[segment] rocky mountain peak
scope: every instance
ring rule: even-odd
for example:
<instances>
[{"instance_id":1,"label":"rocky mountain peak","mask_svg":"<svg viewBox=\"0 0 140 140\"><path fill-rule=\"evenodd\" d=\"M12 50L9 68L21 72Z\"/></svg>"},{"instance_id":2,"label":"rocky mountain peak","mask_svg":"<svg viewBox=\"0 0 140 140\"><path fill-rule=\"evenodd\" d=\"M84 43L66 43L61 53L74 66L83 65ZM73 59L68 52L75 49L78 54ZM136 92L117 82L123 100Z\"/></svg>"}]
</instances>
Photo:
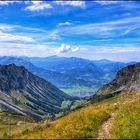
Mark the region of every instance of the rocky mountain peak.
<instances>
[{"instance_id":1,"label":"rocky mountain peak","mask_svg":"<svg viewBox=\"0 0 140 140\"><path fill-rule=\"evenodd\" d=\"M111 82L110 83L103 86L102 88L97 91L97 94L108 94L112 92L119 91L125 92L132 91L130 90L136 91L140 90L140 63L135 63L137 64L130 65L124 68L123 68L120 70L118 72L115 79Z\"/></svg>"}]
</instances>

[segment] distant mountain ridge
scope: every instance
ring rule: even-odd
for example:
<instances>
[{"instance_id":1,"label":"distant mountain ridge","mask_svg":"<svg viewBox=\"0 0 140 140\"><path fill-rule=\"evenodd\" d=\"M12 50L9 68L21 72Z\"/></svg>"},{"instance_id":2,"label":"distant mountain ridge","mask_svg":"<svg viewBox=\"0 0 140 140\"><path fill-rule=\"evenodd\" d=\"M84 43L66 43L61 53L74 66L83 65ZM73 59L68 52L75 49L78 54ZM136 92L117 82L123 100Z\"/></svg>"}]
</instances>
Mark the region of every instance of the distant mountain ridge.
<instances>
[{"instance_id":1,"label":"distant mountain ridge","mask_svg":"<svg viewBox=\"0 0 140 140\"><path fill-rule=\"evenodd\" d=\"M0 64L9 64L13 63L19 66L23 65L25 67L31 72L36 75L52 83L56 86L60 88L83 87L89 87L95 89L95 90L114 79L116 74L118 70L132 63L132 64L136 62L133 62L129 63L115 62L107 60L99 60L93 61L74 57L68 58L56 56L52 56L43 58L35 57L0 57Z\"/></svg>"},{"instance_id":2,"label":"distant mountain ridge","mask_svg":"<svg viewBox=\"0 0 140 140\"><path fill-rule=\"evenodd\" d=\"M22 59L24 58L14 57L10 57L4 56L6 57L0 57L0 64L5 65L12 64L16 64L18 66L23 66L31 72L36 75L44 79L49 81L55 85L59 87L64 85L65 83L64 79L65 80L66 79L70 80L69 79L71 80L72 78L67 75L65 75L55 71L44 69L40 67L38 67L34 65L30 62L26 60Z\"/></svg>"},{"instance_id":3,"label":"distant mountain ridge","mask_svg":"<svg viewBox=\"0 0 140 140\"><path fill-rule=\"evenodd\" d=\"M22 66L16 66L15 64L12 64L8 65L0 65L0 109L3 111L13 112L22 114L36 120L40 120L44 117L50 114L51 115L53 116L61 111L61 105L63 101L68 100L72 101L75 99L74 98L66 94L54 86L50 83L43 79L34 75L28 71Z\"/></svg>"},{"instance_id":4,"label":"distant mountain ridge","mask_svg":"<svg viewBox=\"0 0 140 140\"><path fill-rule=\"evenodd\" d=\"M23 58L26 60L37 66L48 70L52 70L57 72L62 73L75 78L75 80L80 80L84 82L82 83L80 83L76 81L78 85L83 86L93 87L97 87L98 88L114 79L117 72L117 71L126 66L130 64L134 64L136 62L125 63L121 62L117 62L104 59L102 60L96 60L94 61L81 58L73 57L68 58L64 57L54 56L49 56L51 57L41 58ZM72 86L76 85L76 84L71 84L71 86ZM67 82L69 82L68 79Z\"/></svg>"}]
</instances>

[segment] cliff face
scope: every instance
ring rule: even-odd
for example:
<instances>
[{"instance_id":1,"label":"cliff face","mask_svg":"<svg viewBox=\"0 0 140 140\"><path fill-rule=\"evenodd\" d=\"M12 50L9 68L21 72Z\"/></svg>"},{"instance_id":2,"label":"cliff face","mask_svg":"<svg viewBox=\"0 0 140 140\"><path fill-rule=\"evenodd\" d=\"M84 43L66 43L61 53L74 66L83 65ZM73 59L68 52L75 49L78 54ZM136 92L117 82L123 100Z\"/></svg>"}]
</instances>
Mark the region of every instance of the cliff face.
<instances>
[{"instance_id":1,"label":"cliff face","mask_svg":"<svg viewBox=\"0 0 140 140\"><path fill-rule=\"evenodd\" d=\"M136 63L138 64L130 65L128 66L118 71L118 72L115 79L111 82L110 83L105 85L100 89L97 91L97 95L101 95L108 94L114 92L124 92L135 91L139 91L140 89L140 63Z\"/></svg>"},{"instance_id":2,"label":"cliff face","mask_svg":"<svg viewBox=\"0 0 140 140\"><path fill-rule=\"evenodd\" d=\"M71 100L72 102L73 98L72 97L67 95L54 86L50 83L45 80L38 77L29 72L23 67L21 66L19 67L13 64L9 64L11 65L0 65L0 109L4 111L8 111L22 114L34 119L39 120L49 114L53 115L61 111L61 105L64 100Z\"/></svg>"}]
</instances>

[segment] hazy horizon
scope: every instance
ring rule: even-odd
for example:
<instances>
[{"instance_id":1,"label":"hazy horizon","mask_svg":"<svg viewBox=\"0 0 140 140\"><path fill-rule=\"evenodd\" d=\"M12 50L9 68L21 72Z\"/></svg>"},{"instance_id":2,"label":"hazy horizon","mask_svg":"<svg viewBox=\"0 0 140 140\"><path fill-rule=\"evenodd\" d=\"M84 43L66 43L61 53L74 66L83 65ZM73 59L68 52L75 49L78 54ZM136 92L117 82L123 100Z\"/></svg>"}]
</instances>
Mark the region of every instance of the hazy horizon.
<instances>
[{"instance_id":1,"label":"hazy horizon","mask_svg":"<svg viewBox=\"0 0 140 140\"><path fill-rule=\"evenodd\" d=\"M7 55L1 56L0 54L0 57L13 57L17 58L15 57L20 58L24 57L31 58L39 58L44 59L42 58L46 59L44 58L54 57L67 58L75 58L87 60L92 61L102 61L102 60L116 62L122 62L126 63L131 62L137 62L135 63L139 62L140 62L140 61L130 61L132 60L128 61L120 61L108 59L103 58L101 59L91 59L80 57L73 56L75 57L71 56L64 56L54 55L43 57L45 56L40 57L42 56L19 56L13 55L9 55L5 56Z\"/></svg>"}]
</instances>

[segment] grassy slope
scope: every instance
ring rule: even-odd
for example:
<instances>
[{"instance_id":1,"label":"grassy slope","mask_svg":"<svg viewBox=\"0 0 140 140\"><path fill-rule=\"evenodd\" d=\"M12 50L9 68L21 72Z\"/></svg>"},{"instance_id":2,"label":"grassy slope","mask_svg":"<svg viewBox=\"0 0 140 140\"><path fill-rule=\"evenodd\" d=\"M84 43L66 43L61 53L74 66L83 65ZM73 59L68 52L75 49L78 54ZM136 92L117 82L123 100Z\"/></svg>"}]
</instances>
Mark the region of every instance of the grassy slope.
<instances>
[{"instance_id":1,"label":"grassy slope","mask_svg":"<svg viewBox=\"0 0 140 140\"><path fill-rule=\"evenodd\" d=\"M125 95L120 95L115 97L111 99L106 100L100 103L93 104L91 105L74 112L69 114L69 115L62 118L54 122L53 123L50 127L46 127L46 128L40 131L39 129L36 129L35 132L32 132L27 135L25 135L25 138L37 138L35 137L42 138L94 138L96 137L98 128L100 128L100 127L103 122L103 121L107 120L112 112L117 111L118 111L118 115L122 109L127 109L127 107L125 107L130 105L132 101L139 103L139 94L123 94ZM137 131L132 131L133 135L137 135L135 133L139 132ZM135 122L136 128L138 128L138 122ZM137 117L136 115L135 121L138 121L138 116ZM127 136L125 137L130 137L128 136L132 134L126 134ZM135 106L134 108L131 112L135 111ZM119 135L117 133L117 135L119 139ZM116 128L117 130L117 126L115 124ZM138 115L139 115L137 111L137 116ZM124 126L125 128L125 124L123 124ZM113 135L112 133L112 137L114 137ZM118 120L117 117L116 120ZM127 129L129 129L128 126ZM131 133L130 130L129 133Z\"/></svg>"},{"instance_id":2,"label":"grassy slope","mask_svg":"<svg viewBox=\"0 0 140 140\"><path fill-rule=\"evenodd\" d=\"M129 99L129 101L125 103L122 107L118 112L114 123L113 124L112 128L111 129L111 137L114 139L137 139L139 138L140 140L140 99L138 98L137 100L133 100Z\"/></svg>"},{"instance_id":3,"label":"grassy slope","mask_svg":"<svg viewBox=\"0 0 140 140\"><path fill-rule=\"evenodd\" d=\"M8 114L5 112L0 112L0 139L3 138L9 138L9 135L16 133L18 133L22 131L24 129L26 129L29 124L33 123L33 121L29 119L24 117L25 116L14 114ZM21 122L25 124L23 125L19 125L21 126L16 125L19 123L17 122Z\"/></svg>"},{"instance_id":4,"label":"grassy slope","mask_svg":"<svg viewBox=\"0 0 140 140\"><path fill-rule=\"evenodd\" d=\"M78 111L78 112L76 111L72 113L71 113L67 116L55 121L48 127L43 127L42 129L40 128L30 132L26 135L21 136L21 138L59 138L87 138L92 137L96 135L96 131L98 128L102 123L105 120L109 117L109 115L104 108L95 107L93 113L93 108L94 107L91 106L87 107ZM17 137L19 137L18 135Z\"/></svg>"},{"instance_id":5,"label":"grassy slope","mask_svg":"<svg viewBox=\"0 0 140 140\"><path fill-rule=\"evenodd\" d=\"M110 117L110 113L117 112L116 118L114 123L113 123L111 128L110 133L111 138L140 138L139 132L140 130L140 124L139 120L140 114L139 112L140 108L140 93L130 93L128 94L123 94L103 101L99 103L97 103L91 104L87 106L76 111L74 111L70 113L66 116L59 119L55 121L46 123L44 122L39 124L35 123L30 124L27 124L29 123L21 125L21 128L17 131L19 132L13 130L11 134L13 139L14 138L66 138L96 138L97 136L98 131L101 127L102 123L106 121ZM28 125L30 127L26 128L28 127L24 125Z\"/></svg>"}]
</instances>

